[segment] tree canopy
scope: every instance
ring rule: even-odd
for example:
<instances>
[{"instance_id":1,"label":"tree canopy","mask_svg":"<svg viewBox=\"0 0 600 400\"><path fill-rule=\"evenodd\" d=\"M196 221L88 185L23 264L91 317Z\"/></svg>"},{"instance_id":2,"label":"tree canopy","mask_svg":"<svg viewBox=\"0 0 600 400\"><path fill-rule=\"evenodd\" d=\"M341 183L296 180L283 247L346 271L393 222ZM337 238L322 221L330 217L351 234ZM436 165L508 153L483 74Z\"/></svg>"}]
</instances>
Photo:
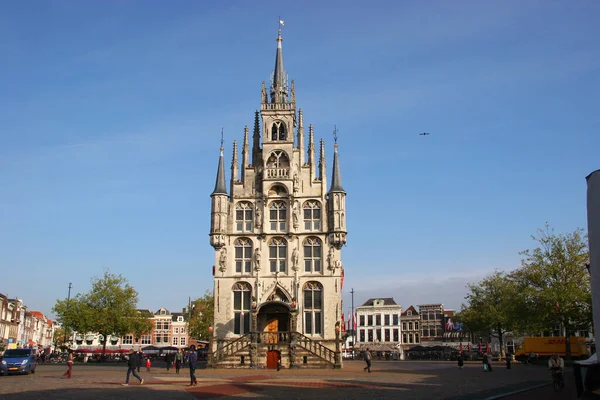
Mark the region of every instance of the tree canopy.
<instances>
[{"instance_id":1,"label":"tree canopy","mask_svg":"<svg viewBox=\"0 0 600 400\"><path fill-rule=\"evenodd\" d=\"M128 282L125 277L105 271L104 275L100 278L96 277L91 280L91 290L84 294L78 294L72 299L57 300L53 310L65 329L70 329L82 333L92 332L101 334L103 338L103 356L105 351L107 341L109 336L121 337L129 333L133 333L137 336L151 331L152 327L151 322L136 309L138 300L138 293Z\"/></svg>"},{"instance_id":2,"label":"tree canopy","mask_svg":"<svg viewBox=\"0 0 600 400\"><path fill-rule=\"evenodd\" d=\"M560 328L564 336L570 337L579 329L588 329L592 322L590 277L585 266L589 259L588 243L584 232L581 228L567 234L556 234L547 223L545 229L538 229L538 235L531 238L537 242L537 247L519 253L523 256L520 268L510 273L505 273L496 271L478 283L468 285L467 303L463 305L457 317L470 332L493 332L500 338L501 344L503 333L511 331L527 332L533 335L556 328ZM567 354L571 351L567 340Z\"/></svg>"},{"instance_id":3,"label":"tree canopy","mask_svg":"<svg viewBox=\"0 0 600 400\"><path fill-rule=\"evenodd\" d=\"M572 336L578 329L589 329L592 320L591 289L590 278L586 265L589 261L589 254L588 243L583 229L578 229L571 233L565 234L556 234L547 224L544 229L538 229L539 236L531 236L538 244L536 248L521 252L523 259L521 268L515 272L514 278L523 296L522 307L527 310L529 325L529 329L548 330L553 327L559 328L564 336Z\"/></svg>"},{"instance_id":4,"label":"tree canopy","mask_svg":"<svg viewBox=\"0 0 600 400\"><path fill-rule=\"evenodd\" d=\"M208 340L209 336L209 327L213 325L214 317L214 300L213 291L207 290L203 296L196 299L192 302L189 322L190 336L199 339L204 339Z\"/></svg>"}]
</instances>

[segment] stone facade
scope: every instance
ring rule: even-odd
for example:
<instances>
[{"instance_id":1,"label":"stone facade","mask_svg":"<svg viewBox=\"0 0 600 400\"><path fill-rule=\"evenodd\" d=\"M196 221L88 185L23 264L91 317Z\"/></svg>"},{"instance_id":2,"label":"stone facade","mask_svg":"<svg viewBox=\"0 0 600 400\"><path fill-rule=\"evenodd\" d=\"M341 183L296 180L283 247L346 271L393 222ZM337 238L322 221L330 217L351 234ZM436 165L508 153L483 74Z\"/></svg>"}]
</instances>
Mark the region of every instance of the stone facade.
<instances>
[{"instance_id":1,"label":"stone facade","mask_svg":"<svg viewBox=\"0 0 600 400\"><path fill-rule=\"evenodd\" d=\"M237 141L233 142L230 183L226 184L222 146L220 155L215 188L212 195L210 242L215 249L214 288L215 304L213 350L251 332L298 333L334 349L337 328L341 319L341 298L343 275L341 250L346 241L345 192L342 187L335 143L331 188L327 189L325 147L323 139L317 145L312 124L308 128L307 148L302 110L297 109L294 82L289 85L283 66L281 31L278 36L275 69L269 91L263 81L260 111L255 112L251 144L247 125L244 130L240 166Z\"/></svg>"}]
</instances>

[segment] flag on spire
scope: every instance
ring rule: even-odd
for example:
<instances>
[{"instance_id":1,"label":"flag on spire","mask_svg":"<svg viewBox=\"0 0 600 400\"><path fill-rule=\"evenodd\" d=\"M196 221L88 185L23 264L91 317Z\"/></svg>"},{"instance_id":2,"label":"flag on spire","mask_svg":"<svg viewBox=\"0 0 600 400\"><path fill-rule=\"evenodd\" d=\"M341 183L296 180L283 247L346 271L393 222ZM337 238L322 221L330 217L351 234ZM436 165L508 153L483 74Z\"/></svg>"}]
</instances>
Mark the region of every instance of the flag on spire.
<instances>
[{"instance_id":1,"label":"flag on spire","mask_svg":"<svg viewBox=\"0 0 600 400\"><path fill-rule=\"evenodd\" d=\"M280 19L279 22L280 25L283 26L284 26L284 20Z\"/></svg>"}]
</instances>

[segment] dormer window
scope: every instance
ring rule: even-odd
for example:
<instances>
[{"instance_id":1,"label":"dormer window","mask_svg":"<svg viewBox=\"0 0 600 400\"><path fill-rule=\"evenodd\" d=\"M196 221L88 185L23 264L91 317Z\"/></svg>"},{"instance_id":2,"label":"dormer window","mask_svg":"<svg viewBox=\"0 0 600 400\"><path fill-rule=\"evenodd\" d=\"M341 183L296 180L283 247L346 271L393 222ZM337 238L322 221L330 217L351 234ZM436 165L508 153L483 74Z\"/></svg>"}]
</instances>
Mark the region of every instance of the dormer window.
<instances>
[{"instance_id":1,"label":"dormer window","mask_svg":"<svg viewBox=\"0 0 600 400\"><path fill-rule=\"evenodd\" d=\"M285 141L287 137L286 127L284 122L279 121L277 121L273 123L271 131L271 140L274 141Z\"/></svg>"},{"instance_id":2,"label":"dormer window","mask_svg":"<svg viewBox=\"0 0 600 400\"><path fill-rule=\"evenodd\" d=\"M183 316L178 316L177 319L178 322L183 322L184 320Z\"/></svg>"},{"instance_id":3,"label":"dormer window","mask_svg":"<svg viewBox=\"0 0 600 400\"><path fill-rule=\"evenodd\" d=\"M410 310L408 311L407 312L407 316L412 316L412 311Z\"/></svg>"}]
</instances>

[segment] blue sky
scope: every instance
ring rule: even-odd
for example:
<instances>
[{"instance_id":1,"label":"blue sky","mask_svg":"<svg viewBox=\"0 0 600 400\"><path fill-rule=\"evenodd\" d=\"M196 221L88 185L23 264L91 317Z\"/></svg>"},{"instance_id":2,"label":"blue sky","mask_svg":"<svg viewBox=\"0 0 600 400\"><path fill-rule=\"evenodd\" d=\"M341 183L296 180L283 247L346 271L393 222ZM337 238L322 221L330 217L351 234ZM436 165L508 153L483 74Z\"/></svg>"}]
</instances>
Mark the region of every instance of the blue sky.
<instances>
[{"instance_id":1,"label":"blue sky","mask_svg":"<svg viewBox=\"0 0 600 400\"><path fill-rule=\"evenodd\" d=\"M208 244L210 193L214 186L221 127L225 130L227 164L231 158L231 142L242 139L244 125L252 126L254 110L259 107L261 80L268 80L273 69L278 17L285 20L283 45L286 71L296 83L297 100L318 139L324 137L332 161L332 126L339 128L340 159L348 211L348 243L343 255L346 272L345 309L351 306L348 290L355 288L355 306L374 296L393 297L401 305L443 302L448 308L459 308L468 282L476 281L495 269L512 270L521 264L518 252L535 245L530 236L547 221L560 233L586 226L585 175L599 168L600 126L600 54L597 50L599 3L591 0L574 2L524 1L472 2L416 2L374 1L352 4L346 1L262 2L128 1L38 1L3 3L0 15L0 46L2 53L0 108L0 292L23 299L30 308L49 312L56 299L66 297L68 282L73 282L73 294L89 290L89 280L107 269L125 275L139 292L141 308L177 310L212 287L213 250Z\"/></svg>"}]
</instances>

